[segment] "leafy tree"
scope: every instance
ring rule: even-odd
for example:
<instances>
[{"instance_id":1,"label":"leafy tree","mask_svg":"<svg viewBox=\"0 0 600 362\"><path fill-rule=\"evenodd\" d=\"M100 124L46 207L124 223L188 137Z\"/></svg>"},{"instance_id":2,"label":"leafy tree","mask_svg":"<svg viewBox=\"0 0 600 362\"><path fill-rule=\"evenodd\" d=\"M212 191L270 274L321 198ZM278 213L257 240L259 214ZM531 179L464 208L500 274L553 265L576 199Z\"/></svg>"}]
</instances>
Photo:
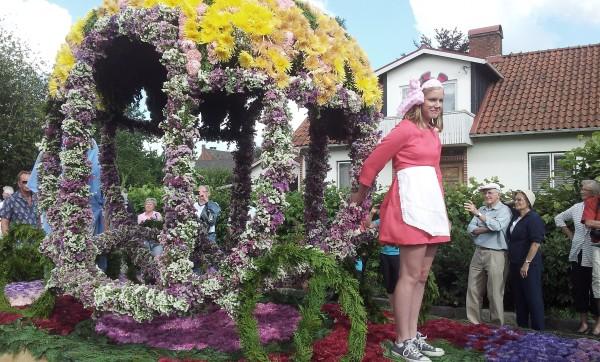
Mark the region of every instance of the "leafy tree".
<instances>
[{"instance_id":1,"label":"leafy tree","mask_svg":"<svg viewBox=\"0 0 600 362\"><path fill-rule=\"evenodd\" d=\"M154 150L147 150L144 144L158 142L157 137L145 133L137 130L119 129L116 135L116 143L117 155L116 162L122 185L130 188L134 186L153 185L162 185L164 157ZM142 102L143 98L140 92L135 98L131 105L126 108L125 112L129 117L140 120L148 120L149 116L148 112Z\"/></svg>"},{"instance_id":2,"label":"leafy tree","mask_svg":"<svg viewBox=\"0 0 600 362\"><path fill-rule=\"evenodd\" d=\"M437 48L462 52L468 52L469 48L469 41L467 36L466 36L455 27L452 31L445 28L436 28L434 38L437 44ZM413 41L414 44L417 48L423 46L433 48L432 39L423 34L421 34L419 42Z\"/></svg>"},{"instance_id":3,"label":"leafy tree","mask_svg":"<svg viewBox=\"0 0 600 362\"><path fill-rule=\"evenodd\" d=\"M41 140L43 123L43 111L46 95L47 75L40 69L40 61L35 59L30 49L11 33L2 27L2 19L0 19L0 85L0 148L0 185L14 185L17 173L21 170L30 170L34 163L38 150L35 144Z\"/></svg>"},{"instance_id":4,"label":"leafy tree","mask_svg":"<svg viewBox=\"0 0 600 362\"><path fill-rule=\"evenodd\" d=\"M122 186L131 186L154 185L162 184L163 173L162 170L164 157L153 150L146 150L144 147L144 141L151 142L155 139L140 132L133 132L126 130L118 130L116 136L117 158L116 162Z\"/></svg>"}]
</instances>

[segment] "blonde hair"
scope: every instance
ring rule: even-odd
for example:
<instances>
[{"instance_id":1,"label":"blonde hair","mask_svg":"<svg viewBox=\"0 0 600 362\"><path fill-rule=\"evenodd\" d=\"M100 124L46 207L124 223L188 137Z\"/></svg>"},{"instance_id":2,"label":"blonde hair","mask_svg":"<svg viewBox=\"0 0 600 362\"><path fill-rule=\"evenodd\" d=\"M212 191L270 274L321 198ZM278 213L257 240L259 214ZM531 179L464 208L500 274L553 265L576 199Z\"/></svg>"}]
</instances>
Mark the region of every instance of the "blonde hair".
<instances>
[{"instance_id":1,"label":"blonde hair","mask_svg":"<svg viewBox=\"0 0 600 362\"><path fill-rule=\"evenodd\" d=\"M412 121L418 126L422 128L426 128L430 126L436 128L440 133L443 129L443 106L438 117L430 121L424 119L422 113L421 108L422 104L418 105L414 105L403 117ZM441 89L436 87L431 87L422 90L426 97L427 93L435 89Z\"/></svg>"}]
</instances>

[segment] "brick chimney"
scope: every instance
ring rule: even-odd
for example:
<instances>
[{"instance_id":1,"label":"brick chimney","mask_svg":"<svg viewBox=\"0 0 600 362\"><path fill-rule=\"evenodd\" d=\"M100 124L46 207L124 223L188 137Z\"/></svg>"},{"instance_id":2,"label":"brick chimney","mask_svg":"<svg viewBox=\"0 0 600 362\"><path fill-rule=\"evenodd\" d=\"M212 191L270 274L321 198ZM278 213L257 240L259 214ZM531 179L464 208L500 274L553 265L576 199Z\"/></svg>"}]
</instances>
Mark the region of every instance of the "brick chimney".
<instances>
[{"instance_id":1,"label":"brick chimney","mask_svg":"<svg viewBox=\"0 0 600 362\"><path fill-rule=\"evenodd\" d=\"M502 45L503 33L501 25L492 26L474 29L468 31L469 45L469 55L474 57L485 58L492 56L497 56L502 55Z\"/></svg>"}]
</instances>

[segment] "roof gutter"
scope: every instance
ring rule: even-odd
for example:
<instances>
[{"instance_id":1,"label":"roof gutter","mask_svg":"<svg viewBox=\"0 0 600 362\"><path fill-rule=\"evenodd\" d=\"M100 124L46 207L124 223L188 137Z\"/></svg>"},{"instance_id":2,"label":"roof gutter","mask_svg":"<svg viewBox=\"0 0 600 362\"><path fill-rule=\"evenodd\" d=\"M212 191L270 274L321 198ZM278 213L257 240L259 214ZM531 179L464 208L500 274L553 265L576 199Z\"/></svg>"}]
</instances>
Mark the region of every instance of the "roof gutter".
<instances>
[{"instance_id":1,"label":"roof gutter","mask_svg":"<svg viewBox=\"0 0 600 362\"><path fill-rule=\"evenodd\" d=\"M571 129L551 130L528 131L514 132L491 133L483 134L470 134L469 137L473 138L498 137L507 136L528 135L545 134L553 134L560 133L558 134L572 133L591 132L600 131L600 127L592 127L588 128L575 128Z\"/></svg>"}]
</instances>

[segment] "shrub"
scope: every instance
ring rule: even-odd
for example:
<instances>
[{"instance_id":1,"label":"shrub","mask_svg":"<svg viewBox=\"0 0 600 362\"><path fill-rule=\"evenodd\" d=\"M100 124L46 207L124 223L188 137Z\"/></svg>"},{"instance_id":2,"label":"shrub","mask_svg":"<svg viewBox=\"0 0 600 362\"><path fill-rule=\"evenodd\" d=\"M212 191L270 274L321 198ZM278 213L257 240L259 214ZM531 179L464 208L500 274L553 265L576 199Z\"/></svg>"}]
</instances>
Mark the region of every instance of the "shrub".
<instances>
[{"instance_id":1,"label":"shrub","mask_svg":"<svg viewBox=\"0 0 600 362\"><path fill-rule=\"evenodd\" d=\"M146 198L155 198L157 201L156 211L162 212L163 202L162 198L164 194L163 186L148 184L138 187L130 187L128 190L128 202L132 207L136 215L144 212L144 205Z\"/></svg>"}]
</instances>

